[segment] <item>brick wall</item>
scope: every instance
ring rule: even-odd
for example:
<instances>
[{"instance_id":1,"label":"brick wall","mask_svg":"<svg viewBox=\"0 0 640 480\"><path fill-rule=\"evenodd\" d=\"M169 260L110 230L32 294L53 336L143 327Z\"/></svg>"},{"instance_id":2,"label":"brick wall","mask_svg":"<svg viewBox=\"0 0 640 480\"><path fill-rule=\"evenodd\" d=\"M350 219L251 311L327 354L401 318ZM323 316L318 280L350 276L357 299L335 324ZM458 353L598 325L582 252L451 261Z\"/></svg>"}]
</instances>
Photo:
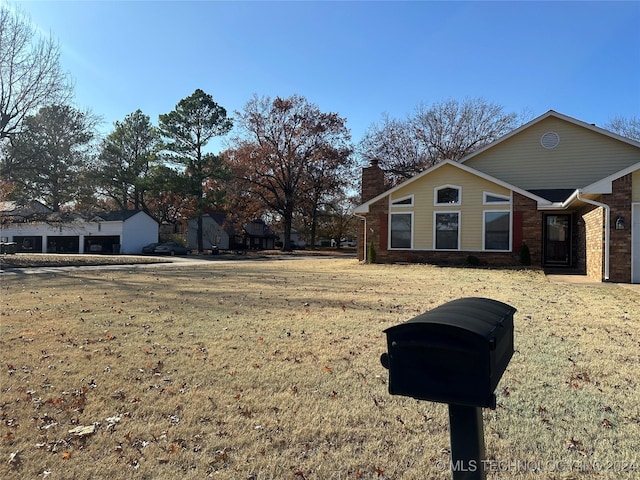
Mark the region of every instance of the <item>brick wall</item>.
<instances>
[{"instance_id":1,"label":"brick wall","mask_svg":"<svg viewBox=\"0 0 640 480\"><path fill-rule=\"evenodd\" d=\"M383 199L370 206L370 212L367 216L366 222L361 219L359 230L359 238L357 250L358 260L365 260L367 254L368 244L373 240L377 254L380 250L380 214L387 215L387 200ZM364 203L382 193L386 190L386 185L385 176L383 170L379 167L377 162L372 161L370 166L362 168L361 202ZM365 224L367 232L365 236Z\"/></svg>"},{"instance_id":2,"label":"brick wall","mask_svg":"<svg viewBox=\"0 0 640 480\"><path fill-rule=\"evenodd\" d=\"M521 232L514 232L514 238L521 238L523 244L527 245L530 251L532 266L542 266L543 258L543 219L542 212L537 210L537 202L529 198L514 192L513 195L513 207L514 217L521 217ZM514 244L513 247L514 252L519 253L523 245Z\"/></svg>"},{"instance_id":3,"label":"brick wall","mask_svg":"<svg viewBox=\"0 0 640 480\"><path fill-rule=\"evenodd\" d=\"M377 162L372 162L371 165L362 169L362 181L361 202L364 203L382 193L385 191L385 176L383 170L378 166Z\"/></svg>"},{"instance_id":4,"label":"brick wall","mask_svg":"<svg viewBox=\"0 0 640 480\"><path fill-rule=\"evenodd\" d=\"M596 201L610 206L609 255L609 281L627 283L631 281L631 199L632 175L629 174L613 182L613 193L598 197ZM576 217L578 218L576 236L578 240L576 246L576 265L579 270L583 271L591 278L598 281L605 281L605 213L603 208L591 205L587 205L578 211ZM615 222L618 216L625 217L625 230L615 230Z\"/></svg>"},{"instance_id":5,"label":"brick wall","mask_svg":"<svg viewBox=\"0 0 640 480\"><path fill-rule=\"evenodd\" d=\"M604 210L600 207L588 206L579 212L581 218L584 225L584 232L585 272L587 276L601 282L604 278L604 241L605 237L604 220Z\"/></svg>"},{"instance_id":6,"label":"brick wall","mask_svg":"<svg viewBox=\"0 0 640 480\"><path fill-rule=\"evenodd\" d=\"M632 173L618 179L613 182L613 193L609 195L603 195L602 201L610 206L611 223L610 228L610 263L609 280L612 282L627 283L631 283L631 260L632 256L631 247L631 221ZM615 225L616 219L621 215L624 219L624 230L616 230Z\"/></svg>"}]
</instances>

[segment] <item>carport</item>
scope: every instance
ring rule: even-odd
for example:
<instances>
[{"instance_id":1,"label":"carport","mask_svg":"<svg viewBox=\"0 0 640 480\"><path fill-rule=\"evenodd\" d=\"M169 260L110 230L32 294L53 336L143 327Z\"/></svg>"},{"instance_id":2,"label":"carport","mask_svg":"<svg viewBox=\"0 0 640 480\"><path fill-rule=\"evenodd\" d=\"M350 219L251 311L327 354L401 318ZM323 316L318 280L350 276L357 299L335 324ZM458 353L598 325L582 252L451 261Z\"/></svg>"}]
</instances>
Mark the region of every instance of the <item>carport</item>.
<instances>
[{"instance_id":1,"label":"carport","mask_svg":"<svg viewBox=\"0 0 640 480\"><path fill-rule=\"evenodd\" d=\"M84 253L105 253L109 254L114 253L120 253L121 245L120 235L104 236L92 236L84 236Z\"/></svg>"},{"instance_id":2,"label":"carport","mask_svg":"<svg viewBox=\"0 0 640 480\"><path fill-rule=\"evenodd\" d=\"M47 253L79 253L80 240L79 236L47 236L47 250L46 248Z\"/></svg>"}]
</instances>

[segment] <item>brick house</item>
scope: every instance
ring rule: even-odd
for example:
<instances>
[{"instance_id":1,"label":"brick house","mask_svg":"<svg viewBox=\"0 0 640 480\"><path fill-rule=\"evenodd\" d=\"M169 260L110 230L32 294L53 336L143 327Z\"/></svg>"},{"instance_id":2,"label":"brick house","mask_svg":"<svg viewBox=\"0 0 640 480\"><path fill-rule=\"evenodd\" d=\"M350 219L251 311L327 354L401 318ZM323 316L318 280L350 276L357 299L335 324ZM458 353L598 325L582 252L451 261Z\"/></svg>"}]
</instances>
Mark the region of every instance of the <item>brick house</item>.
<instances>
[{"instance_id":1,"label":"brick house","mask_svg":"<svg viewBox=\"0 0 640 480\"><path fill-rule=\"evenodd\" d=\"M548 268L569 269L603 282L640 283L640 143L551 110L458 162L444 161L390 189L386 189L384 173L375 162L362 169L362 203L354 212L362 219L358 255L364 261L369 243L374 245L377 262L420 262L440 264L465 264L472 260L491 265L520 265L520 253L524 244L529 248L532 265Z\"/></svg>"}]
</instances>

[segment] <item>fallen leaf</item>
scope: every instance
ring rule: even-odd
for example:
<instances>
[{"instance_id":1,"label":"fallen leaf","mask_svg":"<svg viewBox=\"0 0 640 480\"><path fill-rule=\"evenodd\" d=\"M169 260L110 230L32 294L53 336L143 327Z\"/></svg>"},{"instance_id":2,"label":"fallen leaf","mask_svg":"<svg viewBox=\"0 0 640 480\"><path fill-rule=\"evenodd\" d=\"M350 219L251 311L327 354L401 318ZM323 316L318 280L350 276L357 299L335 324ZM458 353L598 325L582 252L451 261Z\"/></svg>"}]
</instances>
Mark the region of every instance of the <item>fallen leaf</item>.
<instances>
[{"instance_id":1,"label":"fallen leaf","mask_svg":"<svg viewBox=\"0 0 640 480\"><path fill-rule=\"evenodd\" d=\"M65 451L64 453L63 451L62 458L64 460L69 460L71 457L71 453L67 451Z\"/></svg>"},{"instance_id":2,"label":"fallen leaf","mask_svg":"<svg viewBox=\"0 0 640 480\"><path fill-rule=\"evenodd\" d=\"M570 439L566 440L565 444L567 449L577 449L580 445L581 447L581 441L572 437Z\"/></svg>"}]
</instances>

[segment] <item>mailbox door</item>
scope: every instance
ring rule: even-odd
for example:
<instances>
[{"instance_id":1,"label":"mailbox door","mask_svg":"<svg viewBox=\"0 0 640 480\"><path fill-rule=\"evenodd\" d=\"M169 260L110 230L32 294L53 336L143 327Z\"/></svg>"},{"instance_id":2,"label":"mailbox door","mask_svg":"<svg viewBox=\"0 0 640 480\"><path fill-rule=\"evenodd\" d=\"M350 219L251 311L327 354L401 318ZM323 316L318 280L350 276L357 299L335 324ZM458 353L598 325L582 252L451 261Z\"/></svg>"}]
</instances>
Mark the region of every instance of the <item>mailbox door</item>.
<instances>
[{"instance_id":1,"label":"mailbox door","mask_svg":"<svg viewBox=\"0 0 640 480\"><path fill-rule=\"evenodd\" d=\"M417 399L464 405L491 406L492 398L489 344L484 338L464 330L441 325L405 324L405 328L400 328L388 337L389 369L389 390L391 394L410 396Z\"/></svg>"}]
</instances>

